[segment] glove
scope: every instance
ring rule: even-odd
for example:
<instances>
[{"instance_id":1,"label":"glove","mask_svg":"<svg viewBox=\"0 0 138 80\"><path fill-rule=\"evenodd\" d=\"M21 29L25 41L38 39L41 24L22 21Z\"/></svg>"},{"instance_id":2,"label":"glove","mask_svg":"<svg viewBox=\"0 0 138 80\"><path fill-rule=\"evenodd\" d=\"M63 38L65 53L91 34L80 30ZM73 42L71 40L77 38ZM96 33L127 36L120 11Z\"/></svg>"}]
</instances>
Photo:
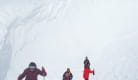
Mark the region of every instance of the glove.
<instances>
[{"instance_id":1,"label":"glove","mask_svg":"<svg viewBox=\"0 0 138 80\"><path fill-rule=\"evenodd\" d=\"M46 72L44 67L42 67L42 72L45 73Z\"/></svg>"},{"instance_id":2,"label":"glove","mask_svg":"<svg viewBox=\"0 0 138 80\"><path fill-rule=\"evenodd\" d=\"M95 75L95 70L93 70L93 75Z\"/></svg>"},{"instance_id":3,"label":"glove","mask_svg":"<svg viewBox=\"0 0 138 80\"><path fill-rule=\"evenodd\" d=\"M46 72L44 67L42 67L42 71L44 77L45 76L47 75L47 72Z\"/></svg>"}]
</instances>

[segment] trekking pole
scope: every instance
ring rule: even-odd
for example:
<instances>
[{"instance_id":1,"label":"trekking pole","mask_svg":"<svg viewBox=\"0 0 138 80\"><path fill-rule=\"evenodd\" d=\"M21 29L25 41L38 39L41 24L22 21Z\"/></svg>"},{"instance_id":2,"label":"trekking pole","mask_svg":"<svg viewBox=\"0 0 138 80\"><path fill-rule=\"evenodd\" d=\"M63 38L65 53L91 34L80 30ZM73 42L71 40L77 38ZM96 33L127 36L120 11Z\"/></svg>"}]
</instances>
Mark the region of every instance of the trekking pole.
<instances>
[{"instance_id":1,"label":"trekking pole","mask_svg":"<svg viewBox=\"0 0 138 80\"><path fill-rule=\"evenodd\" d=\"M94 64L92 67L94 72L93 75L93 80L97 80L95 78L95 70L94 66L95 68Z\"/></svg>"},{"instance_id":2,"label":"trekking pole","mask_svg":"<svg viewBox=\"0 0 138 80\"><path fill-rule=\"evenodd\" d=\"M95 69L93 68L94 71L93 76L93 80L97 80L95 78Z\"/></svg>"}]
</instances>

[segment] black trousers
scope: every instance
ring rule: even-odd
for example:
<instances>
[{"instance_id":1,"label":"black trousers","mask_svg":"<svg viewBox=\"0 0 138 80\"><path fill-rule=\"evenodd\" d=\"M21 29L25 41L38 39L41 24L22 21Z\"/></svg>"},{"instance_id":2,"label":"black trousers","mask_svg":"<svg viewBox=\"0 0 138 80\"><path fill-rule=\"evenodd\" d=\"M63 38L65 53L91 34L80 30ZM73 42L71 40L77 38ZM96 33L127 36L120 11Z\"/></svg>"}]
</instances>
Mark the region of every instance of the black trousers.
<instances>
[{"instance_id":1,"label":"black trousers","mask_svg":"<svg viewBox=\"0 0 138 80\"><path fill-rule=\"evenodd\" d=\"M88 80L90 79L86 79L84 80Z\"/></svg>"}]
</instances>

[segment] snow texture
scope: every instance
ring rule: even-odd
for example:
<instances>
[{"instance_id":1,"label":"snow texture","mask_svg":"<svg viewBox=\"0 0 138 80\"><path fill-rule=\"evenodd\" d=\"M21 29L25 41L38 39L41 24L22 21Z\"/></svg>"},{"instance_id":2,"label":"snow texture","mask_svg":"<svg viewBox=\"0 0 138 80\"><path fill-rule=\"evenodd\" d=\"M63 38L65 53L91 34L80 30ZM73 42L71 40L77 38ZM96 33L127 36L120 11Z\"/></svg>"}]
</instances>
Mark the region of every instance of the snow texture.
<instances>
[{"instance_id":1,"label":"snow texture","mask_svg":"<svg viewBox=\"0 0 138 80\"><path fill-rule=\"evenodd\" d=\"M28 65L32 61L36 61L38 68L45 67L47 71L48 75L45 79L48 80L61 80L64 72L69 66L74 76L73 80L80 80L84 78L82 77L83 71L83 61L85 56L89 57L91 64L91 68L96 70L96 76L91 75L90 80L138 80L138 69L137 65L138 61L138 26L138 1L134 0L0 0L0 72L0 80L17 80L18 74L19 76ZM39 76L39 80L43 80L43 77Z\"/></svg>"}]
</instances>

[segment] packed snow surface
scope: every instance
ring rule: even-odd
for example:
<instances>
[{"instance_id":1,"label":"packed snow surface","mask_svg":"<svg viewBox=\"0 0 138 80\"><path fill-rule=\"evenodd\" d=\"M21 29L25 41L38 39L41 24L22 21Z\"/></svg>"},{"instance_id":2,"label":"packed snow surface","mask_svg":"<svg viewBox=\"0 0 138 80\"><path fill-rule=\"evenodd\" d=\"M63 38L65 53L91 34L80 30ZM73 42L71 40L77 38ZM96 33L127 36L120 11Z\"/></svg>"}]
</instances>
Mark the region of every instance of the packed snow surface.
<instances>
[{"instance_id":1,"label":"packed snow surface","mask_svg":"<svg viewBox=\"0 0 138 80\"><path fill-rule=\"evenodd\" d=\"M91 75L90 80L138 80L138 34L138 0L0 0L0 80L17 80L17 77L21 74L31 61L33 61L37 63L38 68L45 67L48 74L45 80L62 80L62 76L66 69L69 67L74 76L73 80L83 80L82 73L83 75L83 61L86 55L89 57L91 64L91 69L95 68L96 74L95 76ZM43 80L43 77L39 76L39 80Z\"/></svg>"}]
</instances>

